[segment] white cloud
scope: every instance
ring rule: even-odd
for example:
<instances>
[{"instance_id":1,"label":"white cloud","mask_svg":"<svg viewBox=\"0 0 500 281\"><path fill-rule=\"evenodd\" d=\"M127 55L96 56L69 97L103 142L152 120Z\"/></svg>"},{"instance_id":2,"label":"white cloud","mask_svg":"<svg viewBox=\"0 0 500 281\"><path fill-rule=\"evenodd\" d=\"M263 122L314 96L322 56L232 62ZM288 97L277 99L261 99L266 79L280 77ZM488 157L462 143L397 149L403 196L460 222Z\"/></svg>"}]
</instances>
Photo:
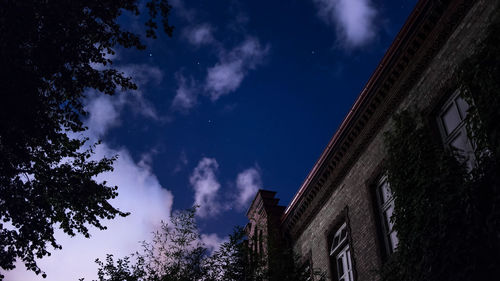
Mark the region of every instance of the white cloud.
<instances>
[{"instance_id":1,"label":"white cloud","mask_svg":"<svg viewBox=\"0 0 500 281\"><path fill-rule=\"evenodd\" d=\"M258 169L252 167L242 172L237 175L236 183L237 191L237 199L235 202L235 207L239 209L245 209L248 207L248 203L253 199L258 190L262 188L262 183L260 173Z\"/></svg>"},{"instance_id":2,"label":"white cloud","mask_svg":"<svg viewBox=\"0 0 500 281\"><path fill-rule=\"evenodd\" d=\"M123 218L119 217L113 220L104 222L108 229L104 231L95 230L91 231L92 236L89 240L81 236L70 237L61 231L56 231L56 239L63 246L63 250L53 250L51 256L43 258L38 262L40 267L48 274L47 280L77 280L81 277L85 277L85 280L95 280L97 276L97 265L93 262L97 258L104 259L107 253L113 254L118 257L122 257L138 250L139 246L138 241L151 240L151 232L157 229L161 220L169 221L173 199L171 192L161 186L157 178L144 163L140 165L133 160L127 150L122 148L117 150L111 148L102 143L96 150L96 158L118 154L119 158L114 164L115 172L98 175L98 181L106 180L109 185L118 185L119 196L110 202L121 210L131 212L130 216ZM23 265L18 264L18 269L6 273L6 280L16 281L33 280L45 280L40 276L36 276L33 272L25 270Z\"/></svg>"},{"instance_id":3,"label":"white cloud","mask_svg":"<svg viewBox=\"0 0 500 281\"><path fill-rule=\"evenodd\" d=\"M208 70L207 76L206 87L209 92L211 99L214 101L220 98L220 96L224 95L237 89L241 83L244 77L243 60L235 60L217 64Z\"/></svg>"},{"instance_id":4,"label":"white cloud","mask_svg":"<svg viewBox=\"0 0 500 281\"><path fill-rule=\"evenodd\" d=\"M97 266L94 262L96 258L105 259L107 253L120 257L130 254L138 250L140 241L151 239L151 233L159 227L161 219L169 222L173 200L173 196L170 191L162 187L157 178L152 172L152 156L156 150L145 153L139 162L135 162L127 149L123 148L116 149L109 147L105 142L96 148L93 158L98 159L115 155L119 156L113 165L115 171L101 174L97 177L97 181L107 181L108 185L118 186L119 196L109 202L122 211L131 212L129 216L124 218L118 217L113 220L103 222L109 229L102 231L91 229L91 238L87 239L81 236L71 237L59 230L55 232L56 239L62 246L63 250L53 250L51 255L38 261L39 266L48 274L47 280L77 280L83 276L87 280L95 280L97 276ZM89 91L84 101L85 109L90 113L84 124L90 129L83 134L93 141L101 137L111 128L120 124L120 114L126 104L134 105L140 114L150 117L152 108L148 108L141 91L134 96L130 93L118 93L113 96L106 95ZM140 86L153 81L159 82L162 73L157 68L144 65L128 65L120 69L128 75L135 75L135 81ZM24 265L18 262L16 270L6 272L6 280L18 281L25 280L45 280L40 276L36 276L33 272L25 270ZM69 134L73 137L83 137L76 134Z\"/></svg>"},{"instance_id":5,"label":"white cloud","mask_svg":"<svg viewBox=\"0 0 500 281\"><path fill-rule=\"evenodd\" d=\"M230 51L220 48L219 61L216 65L207 69L207 74L204 87L198 86L196 81L192 78L186 78L179 72L175 74L178 85L175 96L172 102L171 108L176 111L186 114L197 105L198 99L198 92L204 90L212 101L216 101L222 96L234 91L238 88L249 71L255 68L262 63L269 50L268 46L264 47L260 44L259 40L253 37L248 37L247 39ZM220 44L210 37L213 43L218 46Z\"/></svg>"},{"instance_id":6,"label":"white cloud","mask_svg":"<svg viewBox=\"0 0 500 281\"><path fill-rule=\"evenodd\" d=\"M220 164L213 158L209 158L203 157L193 171L189 179L191 185L195 191L194 200L194 205L198 205L197 215L202 218L212 217L224 211L230 210L234 208L237 211L247 210L250 201L254 198L258 190L262 188L262 183L259 166L251 167L238 173L235 184L236 188L226 193L225 197L220 195L221 185L217 179L216 174Z\"/></svg>"},{"instance_id":7,"label":"white cloud","mask_svg":"<svg viewBox=\"0 0 500 281\"><path fill-rule=\"evenodd\" d=\"M249 71L255 69L257 65L262 63L269 50L269 45L262 46L257 38L247 36L247 38L237 46L232 49L227 48L223 43L215 38L214 34L215 26L207 22L200 22L198 19L202 17L198 15L196 10L187 8L184 0L171 0L170 3L174 8L174 12L185 21L187 22L187 27L183 29L182 36L191 44L197 47L207 45L218 54L219 61L213 66L207 69L207 74L204 82L200 83L192 80L189 81L183 77L177 79L178 87L171 108L176 111L186 114L189 110L197 105L197 100L198 92L193 89L197 89L207 95L214 102L224 95L226 95L236 90L240 85ZM242 13L236 13L234 23L227 24L224 28L228 29L235 33L246 34L246 28L244 27L248 21L248 17Z\"/></svg>"},{"instance_id":8,"label":"white cloud","mask_svg":"<svg viewBox=\"0 0 500 281\"><path fill-rule=\"evenodd\" d=\"M349 48L361 46L371 41L375 36L375 29L374 20L377 13L370 0L313 0L316 4L320 18L327 23L336 27L337 37L338 41L345 47Z\"/></svg>"},{"instance_id":9,"label":"white cloud","mask_svg":"<svg viewBox=\"0 0 500 281\"><path fill-rule=\"evenodd\" d=\"M228 238L220 238L217 234L211 233L213 234L201 234L200 239L202 243L203 243L210 253L212 253L217 250L218 250L221 244L228 241Z\"/></svg>"},{"instance_id":10,"label":"white cloud","mask_svg":"<svg viewBox=\"0 0 500 281\"><path fill-rule=\"evenodd\" d=\"M185 28L183 32L183 36L186 38L189 43L195 46L198 46L210 44L216 42L213 36L213 28L210 24L206 23L196 25Z\"/></svg>"},{"instance_id":11,"label":"white cloud","mask_svg":"<svg viewBox=\"0 0 500 281\"><path fill-rule=\"evenodd\" d=\"M108 95L91 93L86 93L91 97L87 100L85 108L89 115L86 124L89 129L91 134L97 137L101 137L111 128L116 126L120 124L119 113L124 104L124 100L122 97L121 99L122 93L118 93L119 97L113 97Z\"/></svg>"},{"instance_id":12,"label":"white cloud","mask_svg":"<svg viewBox=\"0 0 500 281\"><path fill-rule=\"evenodd\" d=\"M87 91L84 103L85 109L89 114L88 119L84 122L89 129L92 136L99 138L105 135L108 130L121 124L119 117L122 110L127 105L134 111L141 115L154 120L160 119L154 107L150 102L146 100L143 89L146 85L151 83L156 84L160 83L163 75L161 71L158 67L147 65L138 65L132 64L128 65L118 66L117 69L122 72L128 77L133 77L133 81L137 84L138 88L137 90L125 92L116 92L113 96L107 95L93 91Z\"/></svg>"},{"instance_id":13,"label":"white cloud","mask_svg":"<svg viewBox=\"0 0 500 281\"><path fill-rule=\"evenodd\" d=\"M171 107L174 111L177 111L183 113L188 113L190 109L197 105L197 92L198 90L195 82L192 78L188 79L183 76L179 71L175 75L178 85L175 96L172 102Z\"/></svg>"},{"instance_id":14,"label":"white cloud","mask_svg":"<svg viewBox=\"0 0 500 281\"><path fill-rule=\"evenodd\" d=\"M269 50L269 46L262 47L257 38L249 37L239 45L230 51L223 51L220 56L219 61L216 65L208 69L205 85L205 89L208 93L212 101L216 101L222 96L234 91L239 87L244 78L250 70L255 69L257 65L262 63Z\"/></svg>"},{"instance_id":15,"label":"white cloud","mask_svg":"<svg viewBox=\"0 0 500 281\"><path fill-rule=\"evenodd\" d=\"M215 174L218 168L218 164L216 160L212 158L207 158L205 157L200 160L190 177L190 183L195 192L195 200L194 204L199 206L197 213L198 216L205 217L216 215L220 212L220 206L217 200L217 193L220 188L220 183L218 182Z\"/></svg>"}]
</instances>

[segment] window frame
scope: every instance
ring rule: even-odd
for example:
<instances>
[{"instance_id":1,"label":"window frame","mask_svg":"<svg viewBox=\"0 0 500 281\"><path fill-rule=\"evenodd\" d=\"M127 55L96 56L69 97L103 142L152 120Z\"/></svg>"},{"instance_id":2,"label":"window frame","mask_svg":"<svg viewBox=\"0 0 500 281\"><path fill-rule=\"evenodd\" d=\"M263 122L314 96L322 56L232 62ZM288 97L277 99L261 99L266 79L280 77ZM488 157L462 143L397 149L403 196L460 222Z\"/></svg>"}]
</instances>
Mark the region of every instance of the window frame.
<instances>
[{"instance_id":1,"label":"window frame","mask_svg":"<svg viewBox=\"0 0 500 281\"><path fill-rule=\"evenodd\" d=\"M349 229L347 221L344 220L339 227L335 228L334 234L329 237L328 243L329 255L331 262L332 269L332 280L354 281L356 273L355 270L355 265L352 253L352 246L351 248ZM342 262L342 270L339 270L339 257ZM334 275L336 279L333 279Z\"/></svg>"},{"instance_id":2,"label":"window frame","mask_svg":"<svg viewBox=\"0 0 500 281\"><path fill-rule=\"evenodd\" d=\"M436 115L436 123L437 123L441 140L446 149L457 151L462 158L463 156L468 168L470 171L474 166L476 161L474 145L470 139L467 130L465 121L469 107L470 107L460 94L460 90L456 89L439 108ZM448 111L452 107L454 108L460 121L449 133L443 117ZM452 145L455 140L462 137L465 137L465 150ZM461 106L458 100L463 101Z\"/></svg>"},{"instance_id":3,"label":"window frame","mask_svg":"<svg viewBox=\"0 0 500 281\"><path fill-rule=\"evenodd\" d=\"M394 225L392 221L392 217L394 213L395 205L393 193L390 187L387 174L382 174L376 181L374 189L376 199L376 204L379 222L380 223L382 238L385 250L387 257L394 253L397 249L397 247L399 240L397 237L397 232L394 228ZM388 187L390 195L387 199L384 191L384 187ZM387 211L392 209L391 216L387 218ZM395 234L395 244L392 234Z\"/></svg>"}]
</instances>

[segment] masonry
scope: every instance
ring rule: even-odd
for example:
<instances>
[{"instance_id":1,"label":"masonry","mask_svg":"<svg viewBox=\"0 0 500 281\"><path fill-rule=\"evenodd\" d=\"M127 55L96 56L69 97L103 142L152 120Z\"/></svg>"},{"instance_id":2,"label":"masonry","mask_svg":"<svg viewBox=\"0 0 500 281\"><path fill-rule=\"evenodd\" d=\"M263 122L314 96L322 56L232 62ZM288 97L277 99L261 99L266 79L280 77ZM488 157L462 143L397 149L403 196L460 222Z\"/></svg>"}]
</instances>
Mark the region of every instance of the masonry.
<instances>
[{"instance_id":1,"label":"masonry","mask_svg":"<svg viewBox=\"0 0 500 281\"><path fill-rule=\"evenodd\" d=\"M328 280L379 280L377 272L397 245L397 235L392 232L389 219L391 210L390 194L384 192L384 133L392 128L391 115L404 109L417 108L434 124L436 138L442 139L448 124L450 98L460 108L462 101L456 96L459 83L456 79L458 65L477 50L481 41L487 34L488 27L499 14L500 0L471 1L467 0L454 0L442 1L420 0L360 94L350 111L288 206L273 209L273 223L266 223L265 228L277 230L289 239L295 253L301 256L314 267L325 272ZM251 221L259 221L253 210L257 207L253 203L248 215ZM257 198L275 195L265 191L259 191ZM277 207L277 201L272 199L273 205ZM441 112L445 121L441 122Z\"/></svg>"}]
</instances>

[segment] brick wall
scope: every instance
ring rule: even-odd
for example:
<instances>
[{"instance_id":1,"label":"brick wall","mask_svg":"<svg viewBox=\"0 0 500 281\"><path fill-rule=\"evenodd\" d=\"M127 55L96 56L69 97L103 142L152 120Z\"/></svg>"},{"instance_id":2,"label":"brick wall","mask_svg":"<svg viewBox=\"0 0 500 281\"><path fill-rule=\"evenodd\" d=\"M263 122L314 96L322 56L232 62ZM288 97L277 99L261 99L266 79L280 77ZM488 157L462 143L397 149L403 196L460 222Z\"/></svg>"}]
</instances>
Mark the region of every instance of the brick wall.
<instances>
[{"instance_id":1,"label":"brick wall","mask_svg":"<svg viewBox=\"0 0 500 281\"><path fill-rule=\"evenodd\" d=\"M334 190L323 206L294 241L294 251L302 256L311 254L313 267L324 271L332 281L331 274L328 236L343 218L347 219L350 229L350 239L356 279L358 281L378 280L376 270L380 268L382 261L381 249L383 245L377 235L377 215L374 210L371 185L383 171L382 167L384 155L383 133L391 128L391 122L382 111L374 115L372 122L383 120L384 124L374 135L341 181L334 185L331 180L325 183L325 187ZM485 0L479 1L473 6L441 48L418 77L411 77L418 65L411 65L391 90L393 96L406 96L398 106L398 110L418 106L431 116L439 106L442 99L454 91L457 83L454 79L454 72L458 64L475 50L477 44L483 37L493 14L498 13L500 0ZM415 80L409 91L404 89L405 81ZM423 57L427 55L424 47L418 56Z\"/></svg>"}]
</instances>

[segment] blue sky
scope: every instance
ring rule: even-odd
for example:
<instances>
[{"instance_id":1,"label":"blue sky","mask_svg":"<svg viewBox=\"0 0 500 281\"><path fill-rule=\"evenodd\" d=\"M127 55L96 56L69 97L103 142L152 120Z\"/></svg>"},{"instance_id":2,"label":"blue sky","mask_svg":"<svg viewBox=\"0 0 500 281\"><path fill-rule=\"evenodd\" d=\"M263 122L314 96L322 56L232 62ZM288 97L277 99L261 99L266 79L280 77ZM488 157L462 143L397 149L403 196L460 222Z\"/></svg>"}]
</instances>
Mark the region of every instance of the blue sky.
<instances>
[{"instance_id":1,"label":"blue sky","mask_svg":"<svg viewBox=\"0 0 500 281\"><path fill-rule=\"evenodd\" d=\"M95 259L108 253L123 256L138 250L138 241L148 239L161 220L168 220L173 211L199 204L198 221L203 242L213 248L224 239L234 226L246 224L245 213L258 188L276 190L283 206L288 204L344 117L416 3L416 0L301 0L279 1L192 1L174 0L171 21L176 28L172 39L161 34L157 40L147 40L147 51L120 49L112 56L115 67L134 77L139 88L136 92L119 93L111 97L89 91L84 102L90 114L86 124L90 129L84 134L94 140L103 140L95 157L119 154L114 173L102 175L98 178L118 185L120 194L114 204L133 215L106 223L110 228L103 232L95 230L91 239L71 238L57 234L64 249L39 262L50 280L69 280L87 276L89 281L96 273ZM125 14L119 21L134 32L145 32L140 19ZM17 270L6 275L8 280L32 280L34 275L19 265Z\"/></svg>"}]
</instances>

